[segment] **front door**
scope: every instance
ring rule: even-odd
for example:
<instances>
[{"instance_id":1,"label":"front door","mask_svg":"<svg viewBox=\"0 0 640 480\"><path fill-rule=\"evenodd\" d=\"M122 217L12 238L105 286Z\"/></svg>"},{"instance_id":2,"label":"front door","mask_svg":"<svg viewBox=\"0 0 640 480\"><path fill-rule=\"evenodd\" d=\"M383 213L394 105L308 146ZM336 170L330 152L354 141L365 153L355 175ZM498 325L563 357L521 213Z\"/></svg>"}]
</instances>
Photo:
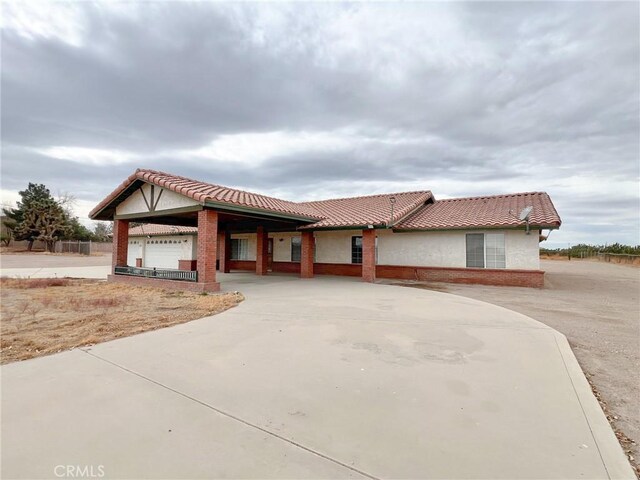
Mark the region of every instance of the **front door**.
<instances>
[{"instance_id":1,"label":"front door","mask_svg":"<svg viewBox=\"0 0 640 480\"><path fill-rule=\"evenodd\" d=\"M273 256L273 238L268 238L268 245L267 266L267 270L272 270Z\"/></svg>"}]
</instances>

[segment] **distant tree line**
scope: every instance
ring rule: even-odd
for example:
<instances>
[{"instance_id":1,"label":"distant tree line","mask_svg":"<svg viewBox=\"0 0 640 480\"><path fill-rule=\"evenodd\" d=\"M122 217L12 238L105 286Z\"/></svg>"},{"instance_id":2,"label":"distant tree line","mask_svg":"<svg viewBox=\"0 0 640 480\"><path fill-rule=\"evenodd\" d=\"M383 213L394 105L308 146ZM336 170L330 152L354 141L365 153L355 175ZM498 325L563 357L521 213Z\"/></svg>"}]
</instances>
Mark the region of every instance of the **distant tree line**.
<instances>
[{"instance_id":1,"label":"distant tree line","mask_svg":"<svg viewBox=\"0 0 640 480\"><path fill-rule=\"evenodd\" d=\"M612 244L599 245L583 244L579 244L565 248L549 249L541 248L539 253L550 255L558 255L574 257L588 257L597 255L599 253L635 255L640 255L640 245L633 246L617 243Z\"/></svg>"},{"instance_id":2,"label":"distant tree line","mask_svg":"<svg viewBox=\"0 0 640 480\"><path fill-rule=\"evenodd\" d=\"M101 241L109 241L112 230L112 224L108 222L97 223L92 231L80 223L77 216L74 216L72 208L75 200L72 196L67 194L55 199L45 185L29 183L27 189L19 192L20 198L15 208L3 208L3 223L7 231L0 239L5 245L9 245L12 240L19 241L28 241L27 250L31 250L35 241L42 241L46 246L46 251L54 252L55 243L60 240Z\"/></svg>"}]
</instances>

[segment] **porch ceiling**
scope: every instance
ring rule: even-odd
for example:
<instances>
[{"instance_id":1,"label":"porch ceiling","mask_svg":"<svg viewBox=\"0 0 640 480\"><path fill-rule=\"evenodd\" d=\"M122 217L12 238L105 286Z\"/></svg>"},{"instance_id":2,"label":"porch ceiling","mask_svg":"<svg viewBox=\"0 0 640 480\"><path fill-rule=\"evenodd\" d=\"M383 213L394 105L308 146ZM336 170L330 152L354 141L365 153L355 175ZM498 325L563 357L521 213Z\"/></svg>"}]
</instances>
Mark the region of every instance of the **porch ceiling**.
<instances>
[{"instance_id":1,"label":"porch ceiling","mask_svg":"<svg viewBox=\"0 0 640 480\"><path fill-rule=\"evenodd\" d=\"M233 233L251 233L256 232L258 227L263 227L266 231L275 232L294 231L303 223L292 221L287 221L242 215L233 213L218 212L218 230L223 231L227 230ZM184 212L182 213L175 213L168 215L161 215L150 217L143 216L134 218L129 218L130 221L156 224L194 227L198 226L197 212Z\"/></svg>"}]
</instances>

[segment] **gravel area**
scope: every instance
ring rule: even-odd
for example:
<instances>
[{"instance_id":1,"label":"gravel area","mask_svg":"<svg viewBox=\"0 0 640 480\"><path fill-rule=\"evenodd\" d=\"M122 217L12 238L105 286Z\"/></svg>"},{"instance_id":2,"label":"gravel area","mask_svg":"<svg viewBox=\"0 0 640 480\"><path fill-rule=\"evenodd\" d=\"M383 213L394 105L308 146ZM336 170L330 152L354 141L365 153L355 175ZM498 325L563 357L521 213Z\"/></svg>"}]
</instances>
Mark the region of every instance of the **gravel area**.
<instances>
[{"instance_id":1,"label":"gravel area","mask_svg":"<svg viewBox=\"0 0 640 480\"><path fill-rule=\"evenodd\" d=\"M637 462L640 456L640 340L640 268L586 260L542 260L541 267L546 272L544 289L471 285L431 284L423 287L468 297L499 305L527 315L550 326L566 335L583 370L594 387L604 409L637 471Z\"/></svg>"}]
</instances>

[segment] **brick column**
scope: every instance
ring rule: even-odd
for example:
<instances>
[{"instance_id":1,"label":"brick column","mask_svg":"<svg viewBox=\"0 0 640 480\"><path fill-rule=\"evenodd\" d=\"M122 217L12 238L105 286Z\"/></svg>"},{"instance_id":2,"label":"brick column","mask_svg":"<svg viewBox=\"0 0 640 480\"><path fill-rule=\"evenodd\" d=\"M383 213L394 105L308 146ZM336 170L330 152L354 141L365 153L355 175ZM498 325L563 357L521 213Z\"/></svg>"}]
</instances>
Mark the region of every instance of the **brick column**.
<instances>
[{"instance_id":1,"label":"brick column","mask_svg":"<svg viewBox=\"0 0 640 480\"><path fill-rule=\"evenodd\" d=\"M376 233L374 229L364 229L362 237L362 280L366 282L375 282L376 276L375 245Z\"/></svg>"},{"instance_id":2,"label":"brick column","mask_svg":"<svg viewBox=\"0 0 640 480\"><path fill-rule=\"evenodd\" d=\"M128 246L128 240L129 220L114 219L113 228L112 263L112 273L115 273L115 266L127 266Z\"/></svg>"},{"instance_id":3,"label":"brick column","mask_svg":"<svg viewBox=\"0 0 640 480\"><path fill-rule=\"evenodd\" d=\"M301 263L300 278L312 278L314 275L313 269L314 259L314 237L312 231L303 231L301 241Z\"/></svg>"},{"instance_id":4,"label":"brick column","mask_svg":"<svg viewBox=\"0 0 640 480\"><path fill-rule=\"evenodd\" d=\"M223 273L230 273L231 247L231 236L229 230L218 233L218 251L219 271Z\"/></svg>"},{"instance_id":5,"label":"brick column","mask_svg":"<svg viewBox=\"0 0 640 480\"><path fill-rule=\"evenodd\" d=\"M257 236L256 259L256 275L266 275L268 267L268 234L264 227L260 226L257 229Z\"/></svg>"},{"instance_id":6,"label":"brick column","mask_svg":"<svg viewBox=\"0 0 640 480\"><path fill-rule=\"evenodd\" d=\"M198 283L202 291L217 291L220 287L216 280L217 235L218 217L217 211L208 209L205 209L198 212L197 258Z\"/></svg>"}]
</instances>

